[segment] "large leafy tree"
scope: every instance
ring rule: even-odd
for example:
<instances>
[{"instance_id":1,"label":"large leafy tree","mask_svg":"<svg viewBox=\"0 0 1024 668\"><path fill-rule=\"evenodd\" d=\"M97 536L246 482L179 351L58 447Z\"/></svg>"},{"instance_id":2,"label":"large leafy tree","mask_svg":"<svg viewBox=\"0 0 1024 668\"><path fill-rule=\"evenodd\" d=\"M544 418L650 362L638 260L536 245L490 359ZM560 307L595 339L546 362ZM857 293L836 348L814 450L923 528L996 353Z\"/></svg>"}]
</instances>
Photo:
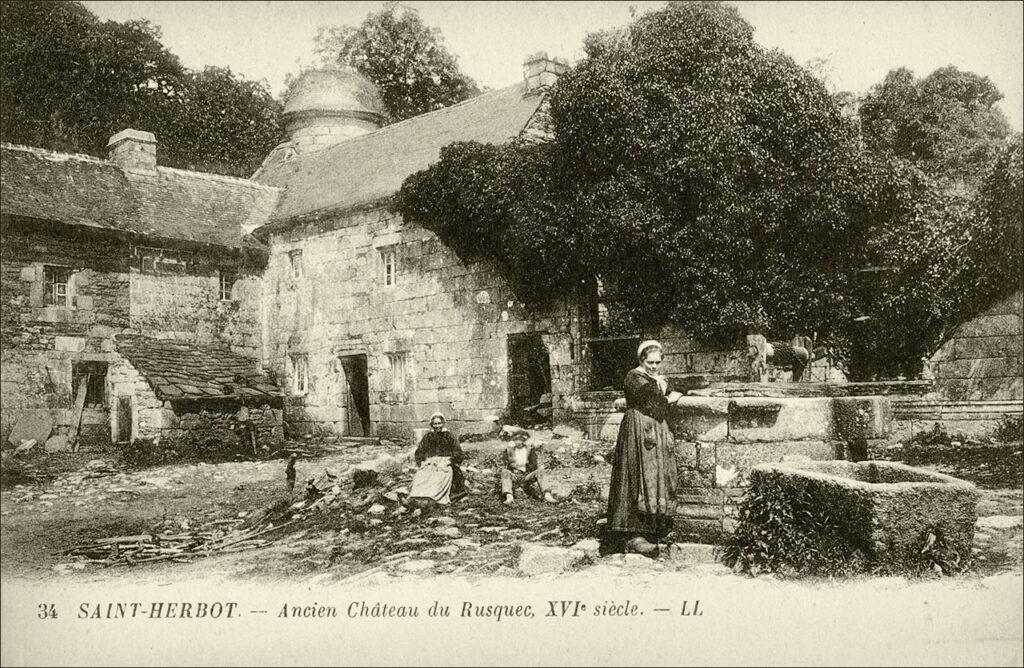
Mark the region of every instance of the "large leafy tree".
<instances>
[{"instance_id":1,"label":"large leafy tree","mask_svg":"<svg viewBox=\"0 0 1024 668\"><path fill-rule=\"evenodd\" d=\"M1004 96L988 77L947 66L919 79L905 67L888 73L882 82L872 88L861 102L859 113L862 121L865 143L870 151L888 153L911 161L932 176L945 181L958 180L975 187L1012 133L1007 120L996 104Z\"/></svg>"},{"instance_id":2,"label":"large leafy tree","mask_svg":"<svg viewBox=\"0 0 1024 668\"><path fill-rule=\"evenodd\" d=\"M898 225L878 227L868 241L868 255L874 265L885 270L865 281L865 311L869 317L861 326L859 376L915 375L919 370L921 359L931 353L960 323L984 309L1008 291L1021 289L1024 278L1024 206L1022 190L1024 175L1020 137L1002 148L979 179L977 194L948 188L927 178L915 191L914 204Z\"/></svg>"},{"instance_id":3,"label":"large leafy tree","mask_svg":"<svg viewBox=\"0 0 1024 668\"><path fill-rule=\"evenodd\" d=\"M377 86L393 122L454 104L479 94L477 84L459 68L456 58L446 49L440 30L426 25L414 9L399 6L397 2L387 2L381 11L370 13L359 26L326 26L321 28L315 39L315 52L325 64L351 67Z\"/></svg>"},{"instance_id":4,"label":"large leafy tree","mask_svg":"<svg viewBox=\"0 0 1024 668\"><path fill-rule=\"evenodd\" d=\"M863 160L851 125L819 80L781 53L763 49L752 40L752 29L732 7L716 3L672 3L662 10L638 17L625 30L594 35L587 42L587 58L558 80L551 98L552 142L537 146L515 144L499 147L465 144L448 147L438 164L408 179L398 203L405 216L434 230L458 252L495 259L524 294L534 298L566 292L596 276L640 327L673 323L692 335L705 337L746 327L780 335L797 331L839 332L857 311L848 282L863 261L863 240L870 226L889 214L874 203L894 199L885 164Z\"/></svg>"},{"instance_id":5,"label":"large leafy tree","mask_svg":"<svg viewBox=\"0 0 1024 668\"><path fill-rule=\"evenodd\" d=\"M190 71L160 43L160 30L146 21L101 21L78 2L18 2L1 4L0 38L4 46L0 53L0 136L3 140L53 149L104 155L109 136L127 127L153 131L161 144L157 159L164 165L248 176L279 140L279 104L272 99L265 84L247 81L224 70L213 68L198 72Z\"/></svg>"}]
</instances>

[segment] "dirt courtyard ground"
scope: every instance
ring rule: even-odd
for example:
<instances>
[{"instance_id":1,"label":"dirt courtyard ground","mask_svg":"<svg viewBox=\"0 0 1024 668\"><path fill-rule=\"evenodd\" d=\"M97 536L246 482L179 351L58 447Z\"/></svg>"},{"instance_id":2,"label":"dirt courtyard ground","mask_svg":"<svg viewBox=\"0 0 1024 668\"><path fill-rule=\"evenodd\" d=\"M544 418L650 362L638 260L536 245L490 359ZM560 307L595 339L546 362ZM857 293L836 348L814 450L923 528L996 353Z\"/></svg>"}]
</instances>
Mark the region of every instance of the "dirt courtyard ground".
<instances>
[{"instance_id":1,"label":"dirt courtyard ground","mask_svg":"<svg viewBox=\"0 0 1024 668\"><path fill-rule=\"evenodd\" d=\"M111 644L84 622L63 616L50 627L36 627L35 606L41 600L101 602L150 599L191 600L205 591L236 600L247 616L228 646L208 640L182 646L176 631L149 622L143 646L115 644L119 662L145 666L160 663L152 647L174 647L176 662L237 662L256 646L262 663L401 663L431 655L458 663L508 663L493 643L447 642L451 627L434 620L343 619L328 633L310 619L288 626L288 644L269 643L281 633L279 607L297 603L336 606L343 618L353 603L381 601L419 606L423 614L431 602L526 603L541 611L553 600L578 600L619 610L634 604L649 617L540 624L530 619L464 621L457 627L461 638L492 637L495 632L526 634L533 640L516 653L517 662L545 662L568 634L591 639L563 660L568 665L630 660L626 647L611 639L629 622L632 643L643 643L647 663L872 664L891 662L1021 665L1023 491L982 476L974 571L959 577L814 579L786 580L771 576L741 577L715 562L711 546L691 545L655 561L629 554L587 558L568 569L521 578L522 555L527 548L540 550L541 571L548 547L556 559L570 547L587 550L599 530L610 466L603 460L609 444L550 441L545 457L554 486L567 498L554 505L522 497L510 508L495 495L501 441L466 444L466 474L474 494L429 518L390 515L393 507L378 501L408 474L389 485L353 490L335 512L315 513L269 534L267 546L191 559L124 566L74 562L62 552L96 538L164 531L186 532L239 523L260 509L294 502L286 490L283 461L178 464L133 470L116 465L116 457L91 454L50 462L51 478L34 481L8 479L0 495L0 568L4 584L4 643L5 665L43 662L84 663L110 656ZM408 446L343 447L299 462L299 481L387 455L409 454ZM62 645L19 644L18 637L35 637L44 629L60 629ZM976 473L939 461L927 466L970 478ZM679 616L700 599L701 621ZM403 640L396 644L377 641L397 632Z\"/></svg>"},{"instance_id":2,"label":"dirt courtyard ground","mask_svg":"<svg viewBox=\"0 0 1024 668\"><path fill-rule=\"evenodd\" d=\"M56 475L40 481L7 484L0 494L0 567L4 576L39 578L61 577L87 581L133 577L137 571L194 577L205 572L231 578L312 576L327 582L383 573L426 576L443 574L512 575L523 544L568 547L590 542L600 533L599 519L604 509L603 493L612 468L603 459L609 444L550 439L544 455L552 485L564 498L559 504L546 504L519 494L516 505L504 506L496 493L501 440L465 444L467 459L464 469L473 494L432 517L391 516L394 508L381 498L387 487L374 487L348 494L356 498L340 509L308 516L270 535L267 547L199 558L187 563L165 561L149 565L105 567L94 564L63 568L71 559L60 554L72 547L98 538L168 531L185 532L240 522L267 506L284 506L302 496L287 493L282 460L218 463L186 463L133 470L116 465L116 457L59 461ZM1024 495L1019 487L1002 487L984 478L975 543L975 577L1005 572L1021 574ZM403 445L341 447L298 462L299 482L329 471L336 473L386 454L400 458L412 451ZM694 549L652 562L622 555L593 559L587 568L641 570L685 570L698 565L715 569L711 549ZM970 478L984 475L989 465L977 472L940 463L931 467Z\"/></svg>"}]
</instances>

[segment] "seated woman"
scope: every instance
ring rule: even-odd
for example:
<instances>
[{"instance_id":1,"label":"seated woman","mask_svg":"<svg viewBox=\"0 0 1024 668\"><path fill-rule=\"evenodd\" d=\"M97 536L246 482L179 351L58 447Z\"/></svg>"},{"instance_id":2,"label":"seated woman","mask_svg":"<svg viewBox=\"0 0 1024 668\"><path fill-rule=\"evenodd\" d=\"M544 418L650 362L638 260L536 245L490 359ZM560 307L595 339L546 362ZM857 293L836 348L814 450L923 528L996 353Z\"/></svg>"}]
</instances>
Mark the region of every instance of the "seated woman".
<instances>
[{"instance_id":1,"label":"seated woman","mask_svg":"<svg viewBox=\"0 0 1024 668\"><path fill-rule=\"evenodd\" d=\"M424 435L415 451L414 458L419 468L413 479L406 505L419 508L429 508L436 504L445 505L452 501L456 501L467 495L464 476L459 465L463 459L463 452L454 437L445 427L446 419L441 413L435 413L430 419L431 431Z\"/></svg>"}]
</instances>

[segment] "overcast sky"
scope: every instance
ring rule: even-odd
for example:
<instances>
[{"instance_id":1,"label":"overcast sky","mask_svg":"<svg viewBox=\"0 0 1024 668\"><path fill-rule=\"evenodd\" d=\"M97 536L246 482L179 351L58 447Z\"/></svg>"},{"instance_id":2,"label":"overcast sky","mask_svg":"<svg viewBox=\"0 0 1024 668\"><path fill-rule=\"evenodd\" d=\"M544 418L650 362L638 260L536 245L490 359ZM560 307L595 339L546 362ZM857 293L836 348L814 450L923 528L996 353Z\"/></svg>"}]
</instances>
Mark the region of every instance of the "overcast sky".
<instances>
[{"instance_id":1,"label":"overcast sky","mask_svg":"<svg viewBox=\"0 0 1024 668\"><path fill-rule=\"evenodd\" d=\"M827 73L837 90L863 91L881 80L889 69L906 65L920 77L948 64L989 76L1006 96L1000 105L1016 131L1024 126L1024 57L1022 32L1024 4L1018 2L775 2L735 2L743 16L755 27L755 39L763 45L780 48L803 64L813 59L827 59ZM282 91L284 75L314 61L311 44L320 24L358 24L369 11L380 9L382 2L253 1L245 2L104 1L84 2L97 16L121 21L144 17L163 29L163 43L189 67L227 66L251 79L266 79L276 95ZM439 27L464 70L481 84L497 89L521 79L521 63L527 54L542 50L574 60L581 56L582 39L588 32L622 25L629 21L631 5L641 11L662 6L662 2L408 2L402 3L418 10L427 24Z\"/></svg>"}]
</instances>

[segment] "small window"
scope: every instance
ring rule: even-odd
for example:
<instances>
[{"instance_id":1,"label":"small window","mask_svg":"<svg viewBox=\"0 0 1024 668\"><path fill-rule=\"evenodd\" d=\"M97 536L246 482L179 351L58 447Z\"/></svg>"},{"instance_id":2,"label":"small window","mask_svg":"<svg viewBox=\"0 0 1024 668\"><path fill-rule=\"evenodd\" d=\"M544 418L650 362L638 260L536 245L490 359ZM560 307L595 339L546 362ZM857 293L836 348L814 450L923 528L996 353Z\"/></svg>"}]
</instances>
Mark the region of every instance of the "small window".
<instances>
[{"instance_id":1,"label":"small window","mask_svg":"<svg viewBox=\"0 0 1024 668\"><path fill-rule=\"evenodd\" d=\"M383 273L383 282L384 286L393 286L396 284L397 272L397 255L395 247L380 250Z\"/></svg>"},{"instance_id":2,"label":"small window","mask_svg":"<svg viewBox=\"0 0 1024 668\"><path fill-rule=\"evenodd\" d=\"M70 306L70 292L69 288L70 276L70 271L67 267L53 266L48 265L44 267L44 272L46 287L46 305L66 307Z\"/></svg>"},{"instance_id":3,"label":"small window","mask_svg":"<svg viewBox=\"0 0 1024 668\"><path fill-rule=\"evenodd\" d=\"M84 406L91 408L104 408L106 404L106 386L107 364L100 362L83 362L73 364L72 375L72 395L73 401L77 402L77 394L83 378L85 379L85 397Z\"/></svg>"},{"instance_id":4,"label":"small window","mask_svg":"<svg viewBox=\"0 0 1024 668\"><path fill-rule=\"evenodd\" d=\"M292 369L292 391L294 395L303 395L307 393L308 383L308 364L307 355L291 355Z\"/></svg>"},{"instance_id":5,"label":"small window","mask_svg":"<svg viewBox=\"0 0 1024 668\"><path fill-rule=\"evenodd\" d=\"M391 375L391 392L402 393L406 392L406 380L407 356L404 352L400 354L388 354L387 357Z\"/></svg>"},{"instance_id":6,"label":"small window","mask_svg":"<svg viewBox=\"0 0 1024 668\"><path fill-rule=\"evenodd\" d=\"M288 255L290 263L291 274L293 279L300 279L303 275L303 252L300 248L295 250L289 251Z\"/></svg>"},{"instance_id":7,"label":"small window","mask_svg":"<svg viewBox=\"0 0 1024 668\"><path fill-rule=\"evenodd\" d=\"M232 300L232 289L237 278L235 272L225 271L221 271L219 279L219 288L220 300L224 301L228 301Z\"/></svg>"}]
</instances>

